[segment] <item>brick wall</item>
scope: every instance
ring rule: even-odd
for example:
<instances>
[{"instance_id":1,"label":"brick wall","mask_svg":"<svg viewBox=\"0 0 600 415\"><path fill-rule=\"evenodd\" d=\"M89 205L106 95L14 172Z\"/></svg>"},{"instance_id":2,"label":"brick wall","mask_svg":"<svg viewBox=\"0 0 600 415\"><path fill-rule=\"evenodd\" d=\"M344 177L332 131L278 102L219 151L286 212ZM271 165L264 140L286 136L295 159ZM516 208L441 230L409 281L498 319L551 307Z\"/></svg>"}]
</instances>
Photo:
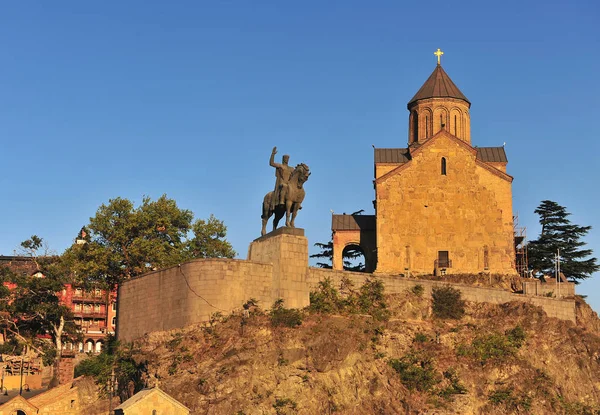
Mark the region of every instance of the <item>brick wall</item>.
<instances>
[{"instance_id":1,"label":"brick wall","mask_svg":"<svg viewBox=\"0 0 600 415\"><path fill-rule=\"evenodd\" d=\"M452 286L460 290L464 299L468 301L501 304L513 301L528 302L543 308L549 317L554 317L575 322L575 301L571 299L561 299L529 296L511 293L502 289L475 287L453 283ZM400 293L417 285L423 286L425 298L431 298L432 288L449 285L447 282L424 280L382 275L375 276L382 280L385 286L385 292L389 294ZM363 284L367 277L374 278L373 274L358 273L317 268L308 268L307 281L311 290L315 289L320 281L328 277L338 287L343 277L349 278L357 288Z\"/></svg>"}]
</instances>

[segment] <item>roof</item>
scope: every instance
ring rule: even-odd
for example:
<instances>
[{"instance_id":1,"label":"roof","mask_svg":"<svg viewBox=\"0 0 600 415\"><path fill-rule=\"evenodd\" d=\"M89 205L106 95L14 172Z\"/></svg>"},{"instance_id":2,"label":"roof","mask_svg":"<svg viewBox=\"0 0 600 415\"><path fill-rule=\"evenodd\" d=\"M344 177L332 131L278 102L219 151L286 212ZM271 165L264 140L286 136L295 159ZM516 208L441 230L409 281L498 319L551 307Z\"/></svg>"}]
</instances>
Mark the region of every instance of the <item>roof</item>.
<instances>
[{"instance_id":1,"label":"roof","mask_svg":"<svg viewBox=\"0 0 600 415\"><path fill-rule=\"evenodd\" d=\"M486 162L502 162L506 163L508 162L504 148L505 147L477 147L477 159Z\"/></svg>"},{"instance_id":2,"label":"roof","mask_svg":"<svg viewBox=\"0 0 600 415\"><path fill-rule=\"evenodd\" d=\"M374 157L375 159L375 163L407 163L410 159L410 154L408 149L404 148L375 148L375 152Z\"/></svg>"},{"instance_id":3,"label":"roof","mask_svg":"<svg viewBox=\"0 0 600 415\"><path fill-rule=\"evenodd\" d=\"M159 393L163 397L178 406L188 411L189 414L190 409L185 406L181 403L157 387L144 389L140 391L114 409L119 410L125 410L135 405L150 395L154 393Z\"/></svg>"},{"instance_id":4,"label":"roof","mask_svg":"<svg viewBox=\"0 0 600 415\"><path fill-rule=\"evenodd\" d=\"M332 230L336 231L343 230L360 230L364 231L369 230L375 230L376 226L375 217L374 215L360 215L332 214Z\"/></svg>"},{"instance_id":5,"label":"roof","mask_svg":"<svg viewBox=\"0 0 600 415\"><path fill-rule=\"evenodd\" d=\"M438 64L432 73L412 99L408 103L409 107L414 102L422 99L433 98L454 98L463 100L470 104L470 102L466 97L453 82L443 69L441 65Z\"/></svg>"}]
</instances>

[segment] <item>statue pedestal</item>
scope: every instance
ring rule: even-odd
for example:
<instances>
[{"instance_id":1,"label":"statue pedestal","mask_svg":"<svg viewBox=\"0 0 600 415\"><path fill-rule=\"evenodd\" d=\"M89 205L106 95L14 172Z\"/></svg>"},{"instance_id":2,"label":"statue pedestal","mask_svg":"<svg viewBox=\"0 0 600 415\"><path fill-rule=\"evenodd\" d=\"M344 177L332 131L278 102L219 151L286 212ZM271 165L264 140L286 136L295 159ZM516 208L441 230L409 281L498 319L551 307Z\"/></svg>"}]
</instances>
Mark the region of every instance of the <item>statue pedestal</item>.
<instances>
[{"instance_id":1,"label":"statue pedestal","mask_svg":"<svg viewBox=\"0 0 600 415\"><path fill-rule=\"evenodd\" d=\"M273 264L272 285L272 297L274 301L280 298L284 300L284 308L302 308L309 305L309 290L307 282L308 264L308 241L304 234L304 230L300 228L281 227L255 240L249 245L248 260L256 262ZM269 308L272 304L262 306Z\"/></svg>"}]
</instances>

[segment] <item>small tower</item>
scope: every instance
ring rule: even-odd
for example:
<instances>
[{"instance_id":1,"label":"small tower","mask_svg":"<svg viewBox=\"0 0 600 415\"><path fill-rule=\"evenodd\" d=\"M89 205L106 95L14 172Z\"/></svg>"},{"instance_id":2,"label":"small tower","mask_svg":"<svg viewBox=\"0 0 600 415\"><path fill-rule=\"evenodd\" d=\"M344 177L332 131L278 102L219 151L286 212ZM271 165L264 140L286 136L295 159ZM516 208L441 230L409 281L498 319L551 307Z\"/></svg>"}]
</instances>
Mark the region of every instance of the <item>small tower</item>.
<instances>
[{"instance_id":1,"label":"small tower","mask_svg":"<svg viewBox=\"0 0 600 415\"><path fill-rule=\"evenodd\" d=\"M408 143L410 147L418 146L438 132L443 129L460 139L470 144L470 119L469 110L471 103L453 82L441 66L440 58L443 53L439 48L434 54L437 56L438 62L436 67L430 76L407 105L409 112L409 138Z\"/></svg>"}]
</instances>

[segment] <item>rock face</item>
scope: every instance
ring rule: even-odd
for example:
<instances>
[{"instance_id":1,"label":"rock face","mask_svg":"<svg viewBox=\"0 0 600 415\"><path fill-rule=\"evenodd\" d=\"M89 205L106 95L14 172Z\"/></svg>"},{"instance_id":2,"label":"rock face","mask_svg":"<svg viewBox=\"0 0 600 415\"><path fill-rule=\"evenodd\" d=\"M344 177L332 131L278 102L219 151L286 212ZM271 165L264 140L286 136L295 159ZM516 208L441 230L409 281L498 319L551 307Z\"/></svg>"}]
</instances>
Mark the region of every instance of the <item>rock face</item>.
<instances>
[{"instance_id":1,"label":"rock face","mask_svg":"<svg viewBox=\"0 0 600 415\"><path fill-rule=\"evenodd\" d=\"M149 384L159 383L161 388L191 409L192 414L431 414L495 414L518 413L541 414L595 414L600 408L600 319L583 301L578 301L578 324L548 318L541 309L527 303L489 304L466 303L466 315L460 320L440 320L431 316L431 301L420 296L419 289L385 298L390 317L387 321L377 321L372 316L340 312L336 315L305 312L302 324L294 328L274 326L269 314L256 310L212 321L208 324L175 331L154 333L136 342L138 359L148 361Z\"/></svg>"}]
</instances>

